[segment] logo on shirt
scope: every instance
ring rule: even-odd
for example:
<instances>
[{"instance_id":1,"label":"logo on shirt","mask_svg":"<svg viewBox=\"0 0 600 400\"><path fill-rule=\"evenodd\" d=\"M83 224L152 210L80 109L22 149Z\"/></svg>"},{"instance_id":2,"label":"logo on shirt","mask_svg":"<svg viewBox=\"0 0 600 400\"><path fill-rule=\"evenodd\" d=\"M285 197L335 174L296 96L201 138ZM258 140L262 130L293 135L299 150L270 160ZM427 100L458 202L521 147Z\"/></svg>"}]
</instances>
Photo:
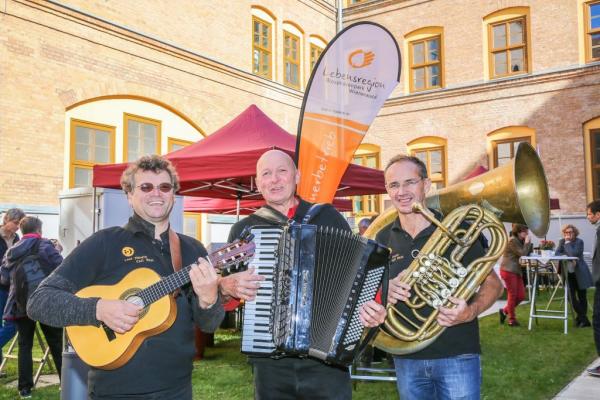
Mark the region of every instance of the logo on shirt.
<instances>
[{"instance_id":1,"label":"logo on shirt","mask_svg":"<svg viewBox=\"0 0 600 400\"><path fill-rule=\"evenodd\" d=\"M126 257L132 257L135 252L133 248L127 246L122 248L122 254Z\"/></svg>"},{"instance_id":2,"label":"logo on shirt","mask_svg":"<svg viewBox=\"0 0 600 400\"><path fill-rule=\"evenodd\" d=\"M401 261L404 257L402 254L394 253L396 254L391 254L390 258L390 262L393 263Z\"/></svg>"}]
</instances>

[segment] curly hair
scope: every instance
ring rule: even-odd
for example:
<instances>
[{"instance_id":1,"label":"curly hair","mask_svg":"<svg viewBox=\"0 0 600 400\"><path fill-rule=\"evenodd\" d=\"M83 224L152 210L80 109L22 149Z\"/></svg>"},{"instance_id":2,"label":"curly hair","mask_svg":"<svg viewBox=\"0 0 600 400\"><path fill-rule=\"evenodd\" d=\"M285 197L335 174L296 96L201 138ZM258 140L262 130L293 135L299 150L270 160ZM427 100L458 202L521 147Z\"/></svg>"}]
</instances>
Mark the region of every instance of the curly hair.
<instances>
[{"instance_id":1,"label":"curly hair","mask_svg":"<svg viewBox=\"0 0 600 400\"><path fill-rule=\"evenodd\" d=\"M570 224L563 225L561 232L564 234L566 230L570 228L573 232L575 237L578 237L579 235L579 231L574 225Z\"/></svg>"},{"instance_id":2,"label":"curly hair","mask_svg":"<svg viewBox=\"0 0 600 400\"><path fill-rule=\"evenodd\" d=\"M136 185L134 176L139 171L151 171L157 174L165 170L168 173L175 192L176 192L180 189L179 178L175 169L171 162L167 159L158 155L147 155L141 157L135 162L130 164L122 174L120 182L122 189L127 193L131 193Z\"/></svg>"}]
</instances>

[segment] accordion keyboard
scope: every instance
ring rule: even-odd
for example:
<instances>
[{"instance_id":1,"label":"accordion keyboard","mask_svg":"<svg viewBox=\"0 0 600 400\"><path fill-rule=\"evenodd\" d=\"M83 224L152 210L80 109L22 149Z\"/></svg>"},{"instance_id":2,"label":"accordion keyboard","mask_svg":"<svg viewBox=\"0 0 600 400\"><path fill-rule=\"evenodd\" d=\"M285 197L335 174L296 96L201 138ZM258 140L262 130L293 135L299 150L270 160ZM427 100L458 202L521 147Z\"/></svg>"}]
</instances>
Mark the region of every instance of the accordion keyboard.
<instances>
[{"instance_id":1,"label":"accordion keyboard","mask_svg":"<svg viewBox=\"0 0 600 400\"><path fill-rule=\"evenodd\" d=\"M249 354L272 354L275 350L272 334L269 328L271 312L273 279L274 269L277 263L276 252L282 232L281 228L263 229L252 230L256 247L255 254L247 266L255 268L255 273L265 277L257 293L256 299L245 303L243 317L242 344L242 352Z\"/></svg>"}]
</instances>

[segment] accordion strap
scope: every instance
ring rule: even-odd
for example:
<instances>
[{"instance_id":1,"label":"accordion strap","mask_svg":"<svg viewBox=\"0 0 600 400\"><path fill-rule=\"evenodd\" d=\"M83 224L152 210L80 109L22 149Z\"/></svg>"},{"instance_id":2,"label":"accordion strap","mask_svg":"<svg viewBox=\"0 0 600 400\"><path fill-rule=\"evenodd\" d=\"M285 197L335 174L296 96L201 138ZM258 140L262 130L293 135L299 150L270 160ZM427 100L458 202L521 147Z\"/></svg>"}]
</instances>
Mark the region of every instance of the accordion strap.
<instances>
[{"instance_id":1,"label":"accordion strap","mask_svg":"<svg viewBox=\"0 0 600 400\"><path fill-rule=\"evenodd\" d=\"M273 223L280 225L286 224L288 222L288 218L276 210L269 206L265 205L257 210L254 215Z\"/></svg>"},{"instance_id":2,"label":"accordion strap","mask_svg":"<svg viewBox=\"0 0 600 400\"><path fill-rule=\"evenodd\" d=\"M329 206L329 204L327 203L314 203L310 208L302 220L302 224L307 224L320 213L325 206Z\"/></svg>"}]
</instances>

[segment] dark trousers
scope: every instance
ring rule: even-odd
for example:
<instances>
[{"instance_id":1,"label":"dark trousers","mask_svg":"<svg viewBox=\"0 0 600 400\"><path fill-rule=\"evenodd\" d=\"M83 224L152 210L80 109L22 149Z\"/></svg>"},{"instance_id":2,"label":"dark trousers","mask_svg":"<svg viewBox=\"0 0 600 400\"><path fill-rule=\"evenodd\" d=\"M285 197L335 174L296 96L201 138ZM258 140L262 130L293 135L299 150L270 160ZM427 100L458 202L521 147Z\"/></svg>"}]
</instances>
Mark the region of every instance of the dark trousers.
<instances>
[{"instance_id":1,"label":"dark trousers","mask_svg":"<svg viewBox=\"0 0 600 400\"><path fill-rule=\"evenodd\" d=\"M88 393L88 400L160 400L192 400L193 395L191 382L183 387L170 388L164 391L152 393L148 393L136 395L125 395L103 396L97 396L92 393Z\"/></svg>"},{"instance_id":2,"label":"dark trousers","mask_svg":"<svg viewBox=\"0 0 600 400\"><path fill-rule=\"evenodd\" d=\"M36 322L26 317L16 320L18 336L18 344L19 348L18 357L18 390L33 388L33 368L32 353L33 341L35 333L35 326ZM40 323L40 326L44 334L58 372L59 378L61 375L62 353L62 329L48 326Z\"/></svg>"},{"instance_id":3,"label":"dark trousers","mask_svg":"<svg viewBox=\"0 0 600 400\"><path fill-rule=\"evenodd\" d=\"M597 353L600 357L600 282L596 283L594 299L593 310L593 320L592 322L594 337Z\"/></svg>"},{"instance_id":4,"label":"dark trousers","mask_svg":"<svg viewBox=\"0 0 600 400\"><path fill-rule=\"evenodd\" d=\"M349 370L328 366L318 361L310 359L286 358L277 360L267 359L252 361L253 366L256 400L350 400L352 395Z\"/></svg>"},{"instance_id":5,"label":"dark trousers","mask_svg":"<svg viewBox=\"0 0 600 400\"><path fill-rule=\"evenodd\" d=\"M587 315L588 302L587 299L586 289L579 289L575 273L568 273L567 278L569 294L569 298L571 302L573 308L576 314L576 322L589 322Z\"/></svg>"}]
</instances>

